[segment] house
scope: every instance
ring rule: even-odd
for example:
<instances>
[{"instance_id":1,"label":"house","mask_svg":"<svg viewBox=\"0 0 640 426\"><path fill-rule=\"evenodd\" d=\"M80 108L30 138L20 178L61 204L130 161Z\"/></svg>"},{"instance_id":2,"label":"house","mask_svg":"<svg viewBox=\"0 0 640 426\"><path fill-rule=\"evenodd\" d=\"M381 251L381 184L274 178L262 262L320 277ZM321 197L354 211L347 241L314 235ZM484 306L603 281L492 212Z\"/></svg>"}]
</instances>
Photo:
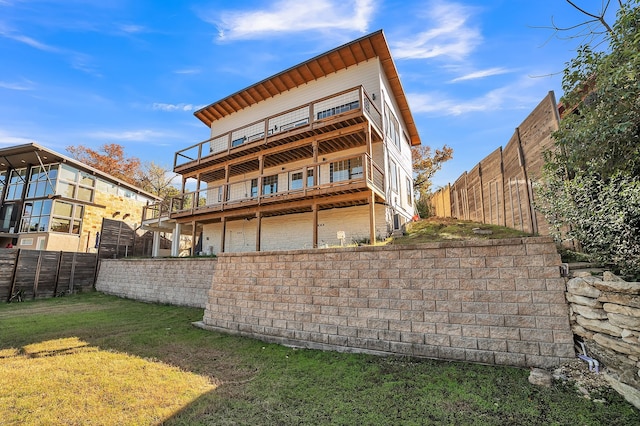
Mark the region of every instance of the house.
<instances>
[{"instance_id":1,"label":"house","mask_svg":"<svg viewBox=\"0 0 640 426\"><path fill-rule=\"evenodd\" d=\"M24 249L84 252L95 251L103 218L122 220L134 228L138 226L143 207L150 203L158 202L159 198L119 179L56 152L33 143L0 148L0 247L13 246Z\"/></svg>"},{"instance_id":2,"label":"house","mask_svg":"<svg viewBox=\"0 0 640 426\"><path fill-rule=\"evenodd\" d=\"M172 230L177 234L190 234L197 243L196 249L206 253L302 249L356 243L369 243L386 237L412 219L414 211L411 147L421 143L400 79L383 32L377 31L287 69L228 96L195 112L195 116L210 129L210 138L175 153L173 171L182 176L182 193L166 204L148 207L143 222L150 229ZM196 190L186 191L190 181Z\"/></svg>"}]
</instances>

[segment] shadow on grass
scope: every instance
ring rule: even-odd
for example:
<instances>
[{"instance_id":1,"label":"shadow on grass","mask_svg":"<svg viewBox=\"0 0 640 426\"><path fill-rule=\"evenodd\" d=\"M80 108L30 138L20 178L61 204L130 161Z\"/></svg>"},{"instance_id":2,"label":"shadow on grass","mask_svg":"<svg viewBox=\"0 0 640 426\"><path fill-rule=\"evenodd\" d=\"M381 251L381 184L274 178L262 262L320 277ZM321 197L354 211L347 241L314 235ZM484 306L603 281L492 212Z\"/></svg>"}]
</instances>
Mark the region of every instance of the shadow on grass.
<instances>
[{"instance_id":1,"label":"shadow on grass","mask_svg":"<svg viewBox=\"0 0 640 426\"><path fill-rule=\"evenodd\" d=\"M18 349L43 341L73 337L103 352L121 354L174 367L200 377L207 377L217 388L199 394L162 418L162 423L179 425L242 424L575 424L589 425L610 424L640 424L639 412L615 393L602 397L607 402L600 404L583 399L570 387L558 384L549 389L534 387L527 382L528 371L510 367L494 367L450 362L294 349L195 328L191 323L202 319L203 310L141 303L93 293L56 300L0 306L0 350ZM129 407L129 402L123 402L123 409Z\"/></svg>"}]
</instances>

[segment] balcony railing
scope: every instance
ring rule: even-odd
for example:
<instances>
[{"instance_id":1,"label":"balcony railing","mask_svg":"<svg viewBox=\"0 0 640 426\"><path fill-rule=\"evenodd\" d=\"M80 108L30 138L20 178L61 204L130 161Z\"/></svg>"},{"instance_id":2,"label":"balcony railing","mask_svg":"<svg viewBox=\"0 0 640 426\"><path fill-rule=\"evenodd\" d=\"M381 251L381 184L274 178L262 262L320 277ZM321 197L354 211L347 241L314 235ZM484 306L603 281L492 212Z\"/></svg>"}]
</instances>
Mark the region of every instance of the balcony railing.
<instances>
[{"instance_id":1,"label":"balcony railing","mask_svg":"<svg viewBox=\"0 0 640 426\"><path fill-rule=\"evenodd\" d=\"M378 129L382 134L382 116L373 102L362 86L353 88L277 114L212 138L176 152L174 159L174 168L193 162L200 162L203 158L224 152L229 152L238 147L265 141L269 137L310 126L315 123L340 114L353 111L361 111Z\"/></svg>"},{"instance_id":2,"label":"balcony railing","mask_svg":"<svg viewBox=\"0 0 640 426\"><path fill-rule=\"evenodd\" d=\"M179 214L183 217L185 213L196 214L206 212L228 210L269 203L293 201L320 194L329 196L333 193L343 193L348 190L357 191L365 189L373 189L384 198L384 171L366 153L362 155L338 158L323 162L313 163L300 170L262 175L241 181L212 186L196 191L184 193L174 197L169 202L165 201L147 206L143 215L143 222L150 222L161 217L168 217Z\"/></svg>"}]
</instances>

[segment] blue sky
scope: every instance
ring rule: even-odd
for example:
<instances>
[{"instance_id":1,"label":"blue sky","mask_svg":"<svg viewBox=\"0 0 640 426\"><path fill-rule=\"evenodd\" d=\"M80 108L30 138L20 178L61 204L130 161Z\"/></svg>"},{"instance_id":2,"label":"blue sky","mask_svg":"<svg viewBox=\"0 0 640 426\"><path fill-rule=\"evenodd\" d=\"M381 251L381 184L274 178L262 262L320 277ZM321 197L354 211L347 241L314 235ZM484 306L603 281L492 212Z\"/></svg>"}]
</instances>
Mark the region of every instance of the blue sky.
<instances>
[{"instance_id":1,"label":"blue sky","mask_svg":"<svg viewBox=\"0 0 640 426\"><path fill-rule=\"evenodd\" d=\"M209 131L192 112L284 69L378 29L384 29L423 143L434 148L447 144L454 149L454 157L433 180L436 186L446 185L498 147L506 144L517 126L551 89L561 99L561 71L574 54L580 39L558 39L549 28L553 19L558 26L572 26L585 18L563 0L313 0L250 1L54 0L0 0L0 146L34 142L65 154L66 146L83 144L94 149L105 143L123 144L126 154L172 168L174 152L208 138ZM592 14L601 11L602 0L575 0ZM608 21L614 22L616 1L611 3Z\"/></svg>"}]
</instances>

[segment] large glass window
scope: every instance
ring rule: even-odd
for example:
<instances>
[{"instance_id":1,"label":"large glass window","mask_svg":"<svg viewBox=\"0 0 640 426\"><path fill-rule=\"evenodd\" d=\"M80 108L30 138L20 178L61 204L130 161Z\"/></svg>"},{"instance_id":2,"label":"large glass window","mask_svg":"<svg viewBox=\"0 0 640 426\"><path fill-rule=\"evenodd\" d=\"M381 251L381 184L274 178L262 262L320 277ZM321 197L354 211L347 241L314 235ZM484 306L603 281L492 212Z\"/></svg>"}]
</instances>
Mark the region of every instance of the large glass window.
<instances>
[{"instance_id":1,"label":"large glass window","mask_svg":"<svg viewBox=\"0 0 640 426\"><path fill-rule=\"evenodd\" d=\"M25 202L23 210L20 232L47 232L49 229L49 224L52 204L52 200L38 200L32 201Z\"/></svg>"},{"instance_id":2,"label":"large glass window","mask_svg":"<svg viewBox=\"0 0 640 426\"><path fill-rule=\"evenodd\" d=\"M26 183L27 173L27 169L25 168L11 171L6 193L5 200L18 200L22 198L22 194Z\"/></svg>"},{"instance_id":3,"label":"large glass window","mask_svg":"<svg viewBox=\"0 0 640 426\"><path fill-rule=\"evenodd\" d=\"M330 163L330 182L336 182L360 178L363 176L362 157L357 157L349 159Z\"/></svg>"},{"instance_id":4,"label":"large glass window","mask_svg":"<svg viewBox=\"0 0 640 426\"><path fill-rule=\"evenodd\" d=\"M388 104L385 103L385 118L386 134L389 140L401 151L401 141L399 123Z\"/></svg>"},{"instance_id":5,"label":"large glass window","mask_svg":"<svg viewBox=\"0 0 640 426\"><path fill-rule=\"evenodd\" d=\"M56 232L78 234L80 233L83 214L84 210L84 206L61 201L56 201L53 208L53 215L51 221L51 231Z\"/></svg>"},{"instance_id":6,"label":"large glass window","mask_svg":"<svg viewBox=\"0 0 640 426\"><path fill-rule=\"evenodd\" d=\"M55 192L56 181L58 170L58 165L35 166L31 168L26 198L42 198L52 194Z\"/></svg>"},{"instance_id":7,"label":"large glass window","mask_svg":"<svg viewBox=\"0 0 640 426\"><path fill-rule=\"evenodd\" d=\"M0 171L0 194L2 194L5 185L6 173L5 171Z\"/></svg>"},{"instance_id":8,"label":"large glass window","mask_svg":"<svg viewBox=\"0 0 640 426\"><path fill-rule=\"evenodd\" d=\"M408 206L409 205L412 205L412 194L413 188L411 179L407 177L406 180L406 188L407 194L406 192Z\"/></svg>"},{"instance_id":9,"label":"large glass window","mask_svg":"<svg viewBox=\"0 0 640 426\"><path fill-rule=\"evenodd\" d=\"M96 178L93 176L84 172L79 171L69 166L63 164L60 167L59 176L59 180L57 188L57 194L61 195L66 198L76 199L80 201L89 202L93 202L94 193L94 189L96 182Z\"/></svg>"}]
</instances>

